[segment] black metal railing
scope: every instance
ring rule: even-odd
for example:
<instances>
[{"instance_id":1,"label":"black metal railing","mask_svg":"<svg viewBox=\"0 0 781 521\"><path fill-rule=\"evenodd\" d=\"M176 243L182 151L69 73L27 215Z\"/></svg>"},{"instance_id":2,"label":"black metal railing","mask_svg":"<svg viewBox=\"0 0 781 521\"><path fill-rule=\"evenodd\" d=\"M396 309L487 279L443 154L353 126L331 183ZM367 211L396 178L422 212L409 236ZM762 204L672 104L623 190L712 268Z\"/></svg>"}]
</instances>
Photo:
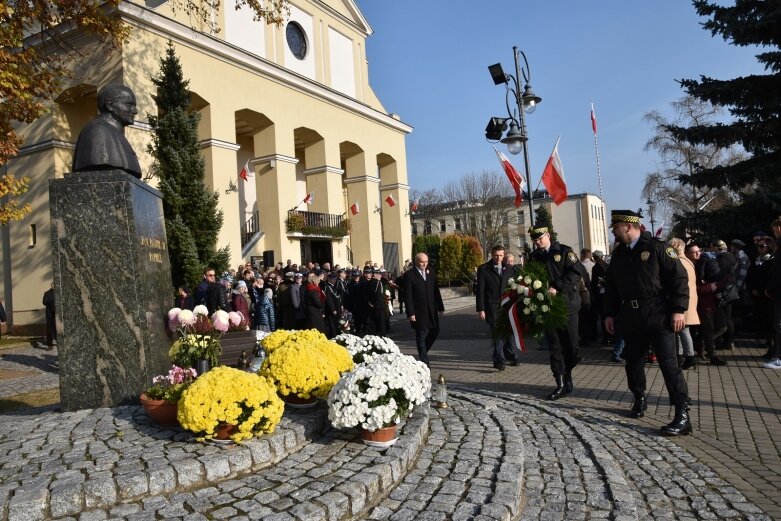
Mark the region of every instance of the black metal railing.
<instances>
[{"instance_id":1,"label":"black metal railing","mask_svg":"<svg viewBox=\"0 0 781 521\"><path fill-rule=\"evenodd\" d=\"M288 212L288 218L286 222L286 228L288 233L300 233L304 235L324 236L333 237L343 237L349 233L350 220L339 214L331 214L303 211L292 210Z\"/></svg>"},{"instance_id":2,"label":"black metal railing","mask_svg":"<svg viewBox=\"0 0 781 521\"><path fill-rule=\"evenodd\" d=\"M259 216L258 211L255 211L250 219L245 222L242 229L241 238L241 246L244 247L256 234L260 232L259 221Z\"/></svg>"}]
</instances>

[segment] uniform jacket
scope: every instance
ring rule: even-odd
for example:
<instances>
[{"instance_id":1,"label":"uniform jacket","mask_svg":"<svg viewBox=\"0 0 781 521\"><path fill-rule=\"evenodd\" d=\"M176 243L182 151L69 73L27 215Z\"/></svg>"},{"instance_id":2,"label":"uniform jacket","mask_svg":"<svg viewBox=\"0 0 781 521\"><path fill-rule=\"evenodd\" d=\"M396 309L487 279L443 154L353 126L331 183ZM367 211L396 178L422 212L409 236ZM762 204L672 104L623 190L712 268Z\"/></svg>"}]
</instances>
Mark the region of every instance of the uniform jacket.
<instances>
[{"instance_id":1,"label":"uniform jacket","mask_svg":"<svg viewBox=\"0 0 781 521\"><path fill-rule=\"evenodd\" d=\"M338 316L341 310L341 297L338 292L336 286L329 283L327 283L324 292L326 297L325 304L325 312L326 316L333 315L334 311Z\"/></svg>"},{"instance_id":2,"label":"uniform jacket","mask_svg":"<svg viewBox=\"0 0 781 521\"><path fill-rule=\"evenodd\" d=\"M507 286L509 278L513 275L513 270L504 265L501 266L502 272L501 276L496 272L495 265L491 260L479 266L477 270L476 312L485 312L487 321L492 325L497 318L501 295Z\"/></svg>"},{"instance_id":3,"label":"uniform jacket","mask_svg":"<svg viewBox=\"0 0 781 521\"><path fill-rule=\"evenodd\" d=\"M374 279L368 281L367 288L367 302L369 307L378 310L384 310L385 306L385 295L382 280Z\"/></svg>"},{"instance_id":4,"label":"uniform jacket","mask_svg":"<svg viewBox=\"0 0 781 521\"><path fill-rule=\"evenodd\" d=\"M416 267L407 271L403 278L406 313L408 317L415 315L416 319L411 325L413 329L418 330L439 328L439 312L445 311L440 291L436 281L436 274L433 269L428 268L425 281Z\"/></svg>"},{"instance_id":5,"label":"uniform jacket","mask_svg":"<svg viewBox=\"0 0 781 521\"><path fill-rule=\"evenodd\" d=\"M630 249L628 245L622 244L615 249L607 272L605 300L604 304L605 316L618 318L620 323L631 332L656 331L669 326L669 313L685 313L689 304L689 290L687 274L674 249L655 239L651 238L650 233L643 232L638 240L634 248ZM637 309L632 306L633 300L637 300Z\"/></svg>"},{"instance_id":6,"label":"uniform jacket","mask_svg":"<svg viewBox=\"0 0 781 521\"><path fill-rule=\"evenodd\" d=\"M543 263L547 266L550 279L550 285L567 300L568 309L570 313L576 312L580 309L581 299L578 289L582 277L582 273L578 257L570 247L556 242L552 242L547 252L542 249L535 249L530 256L531 260Z\"/></svg>"}]
</instances>

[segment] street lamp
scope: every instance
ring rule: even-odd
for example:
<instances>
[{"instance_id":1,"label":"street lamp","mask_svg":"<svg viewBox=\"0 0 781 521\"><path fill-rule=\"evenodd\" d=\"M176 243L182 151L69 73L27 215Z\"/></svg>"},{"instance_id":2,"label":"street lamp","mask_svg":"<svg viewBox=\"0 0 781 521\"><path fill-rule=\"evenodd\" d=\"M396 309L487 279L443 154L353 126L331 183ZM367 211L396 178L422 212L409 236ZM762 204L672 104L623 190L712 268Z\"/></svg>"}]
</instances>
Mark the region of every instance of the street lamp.
<instances>
[{"instance_id":1,"label":"street lamp","mask_svg":"<svg viewBox=\"0 0 781 521\"><path fill-rule=\"evenodd\" d=\"M490 141L498 141L507 145L508 151L515 156L523 150L524 156L525 174L528 196L531 227L535 224L533 200L533 191L531 187L529 158L527 142L528 138L525 120L525 114L531 114L542 100L533 92L530 80L530 68L525 54L514 46L515 76L505 73L500 63L495 64L488 67L495 85L505 84L506 88L506 104L509 118L492 117L486 128L486 138ZM519 56L523 58L525 68L520 66ZM523 92L521 92L521 78L524 82ZM510 102L511 96L515 102L512 108ZM501 138L506 128L507 134Z\"/></svg>"},{"instance_id":2,"label":"street lamp","mask_svg":"<svg viewBox=\"0 0 781 521\"><path fill-rule=\"evenodd\" d=\"M652 236L655 236L656 231L654 218L653 217L653 208L654 202L649 198L646 202L649 212L649 218L651 225L651 232Z\"/></svg>"}]
</instances>

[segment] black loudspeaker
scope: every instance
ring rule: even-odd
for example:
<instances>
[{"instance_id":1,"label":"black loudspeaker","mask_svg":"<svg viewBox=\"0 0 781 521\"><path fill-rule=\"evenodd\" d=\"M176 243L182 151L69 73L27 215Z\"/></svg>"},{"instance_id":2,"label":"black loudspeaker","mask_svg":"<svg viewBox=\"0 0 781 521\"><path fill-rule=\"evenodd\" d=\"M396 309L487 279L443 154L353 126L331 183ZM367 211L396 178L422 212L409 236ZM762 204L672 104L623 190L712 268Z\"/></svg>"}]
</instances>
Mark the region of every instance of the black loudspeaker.
<instances>
[{"instance_id":1,"label":"black loudspeaker","mask_svg":"<svg viewBox=\"0 0 781 521\"><path fill-rule=\"evenodd\" d=\"M274 251L272 250L267 250L263 252L263 263L266 268L273 268L275 265L274 255Z\"/></svg>"}]
</instances>

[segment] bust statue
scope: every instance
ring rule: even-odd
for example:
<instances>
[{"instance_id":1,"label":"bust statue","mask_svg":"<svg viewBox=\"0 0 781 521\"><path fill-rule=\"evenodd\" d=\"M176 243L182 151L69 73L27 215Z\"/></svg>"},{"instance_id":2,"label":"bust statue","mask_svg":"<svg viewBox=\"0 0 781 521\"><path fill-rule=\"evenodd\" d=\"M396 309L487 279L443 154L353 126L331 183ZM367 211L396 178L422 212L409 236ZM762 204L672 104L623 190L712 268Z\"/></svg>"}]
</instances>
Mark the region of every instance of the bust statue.
<instances>
[{"instance_id":1,"label":"bust statue","mask_svg":"<svg viewBox=\"0 0 781 521\"><path fill-rule=\"evenodd\" d=\"M134 122L134 117L138 112L135 95L130 88L120 84L111 84L98 91L98 106L100 114L88 123L80 133L77 141L73 160L72 171L77 172L103 170L122 170L140 179L141 171L137 156L124 135L124 127Z\"/></svg>"}]
</instances>

